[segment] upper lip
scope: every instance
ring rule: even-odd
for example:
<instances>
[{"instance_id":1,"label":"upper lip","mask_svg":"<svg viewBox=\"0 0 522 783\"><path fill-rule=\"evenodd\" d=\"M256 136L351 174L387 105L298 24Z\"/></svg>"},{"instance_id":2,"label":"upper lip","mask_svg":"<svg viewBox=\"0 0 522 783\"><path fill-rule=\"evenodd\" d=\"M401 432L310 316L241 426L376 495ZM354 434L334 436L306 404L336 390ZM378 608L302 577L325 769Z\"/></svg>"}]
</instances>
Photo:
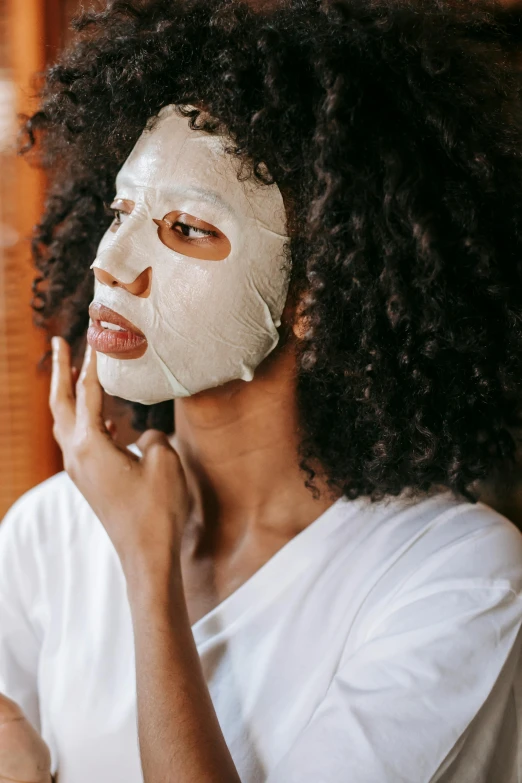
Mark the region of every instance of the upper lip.
<instances>
[{"instance_id":1,"label":"upper lip","mask_svg":"<svg viewBox=\"0 0 522 783\"><path fill-rule=\"evenodd\" d=\"M89 307L89 316L94 321L103 321L111 323L121 327L126 330L131 331L140 336L145 337L142 331L124 317L102 304L94 301Z\"/></svg>"}]
</instances>

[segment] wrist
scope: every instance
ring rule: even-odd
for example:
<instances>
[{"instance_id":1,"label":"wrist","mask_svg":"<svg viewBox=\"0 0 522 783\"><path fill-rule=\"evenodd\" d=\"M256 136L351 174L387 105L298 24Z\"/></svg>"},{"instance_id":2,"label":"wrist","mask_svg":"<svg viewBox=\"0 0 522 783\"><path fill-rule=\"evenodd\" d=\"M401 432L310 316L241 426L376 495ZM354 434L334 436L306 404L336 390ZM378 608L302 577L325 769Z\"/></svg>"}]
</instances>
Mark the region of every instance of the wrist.
<instances>
[{"instance_id":1,"label":"wrist","mask_svg":"<svg viewBox=\"0 0 522 783\"><path fill-rule=\"evenodd\" d=\"M183 587L179 554L175 552L162 552L153 557L149 553L136 555L126 560L123 567L127 585L127 592L131 606L152 604L157 605L165 602L170 603L173 596L183 593Z\"/></svg>"}]
</instances>

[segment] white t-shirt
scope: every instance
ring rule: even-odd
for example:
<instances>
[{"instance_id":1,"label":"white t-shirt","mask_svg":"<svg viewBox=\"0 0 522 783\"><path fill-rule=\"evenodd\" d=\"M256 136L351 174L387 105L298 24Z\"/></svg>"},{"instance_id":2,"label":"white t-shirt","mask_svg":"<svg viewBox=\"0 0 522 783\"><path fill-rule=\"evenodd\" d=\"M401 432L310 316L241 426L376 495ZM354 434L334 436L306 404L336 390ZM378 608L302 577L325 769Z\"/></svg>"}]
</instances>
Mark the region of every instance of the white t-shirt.
<instances>
[{"instance_id":1,"label":"white t-shirt","mask_svg":"<svg viewBox=\"0 0 522 783\"><path fill-rule=\"evenodd\" d=\"M192 627L219 721L243 783L520 783L522 779L522 660L522 537L511 523L485 506L458 502L446 493L413 503L400 498L387 503L340 500L290 542L229 597ZM22 497L0 527L0 689L20 703L50 746L60 783L140 783L132 626L123 574L113 547L99 521L66 475L61 473Z\"/></svg>"}]
</instances>

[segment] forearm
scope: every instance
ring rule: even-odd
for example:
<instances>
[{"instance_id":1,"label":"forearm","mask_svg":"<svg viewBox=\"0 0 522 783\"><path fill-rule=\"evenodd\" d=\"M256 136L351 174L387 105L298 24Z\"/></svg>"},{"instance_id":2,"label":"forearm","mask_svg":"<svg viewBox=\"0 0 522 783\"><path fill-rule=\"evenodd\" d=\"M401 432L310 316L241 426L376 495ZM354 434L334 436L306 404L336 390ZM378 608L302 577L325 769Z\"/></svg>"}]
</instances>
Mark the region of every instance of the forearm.
<instances>
[{"instance_id":1,"label":"forearm","mask_svg":"<svg viewBox=\"0 0 522 783\"><path fill-rule=\"evenodd\" d=\"M238 774L223 736L203 674L188 616L180 573L176 571L167 579L161 579L157 575L136 577L128 587L133 619L136 657L139 741L145 783L241 783Z\"/></svg>"}]
</instances>

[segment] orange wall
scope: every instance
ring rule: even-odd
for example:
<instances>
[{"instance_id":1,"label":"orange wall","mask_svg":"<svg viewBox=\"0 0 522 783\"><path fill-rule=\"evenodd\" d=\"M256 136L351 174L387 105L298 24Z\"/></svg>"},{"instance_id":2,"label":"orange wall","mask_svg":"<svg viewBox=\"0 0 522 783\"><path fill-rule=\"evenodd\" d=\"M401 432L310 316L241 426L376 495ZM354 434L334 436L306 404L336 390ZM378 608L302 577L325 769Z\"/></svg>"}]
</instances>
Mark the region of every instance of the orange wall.
<instances>
[{"instance_id":1,"label":"orange wall","mask_svg":"<svg viewBox=\"0 0 522 783\"><path fill-rule=\"evenodd\" d=\"M47 403L49 378L47 373L38 369L38 361L46 349L45 335L32 324L32 312L30 308L31 284L34 274L31 264L29 242L31 231L41 212L45 183L42 174L14 155L4 153L1 158L0 198L1 222L18 241L3 248L0 258L0 517L21 493L60 469L60 456L51 432L52 425ZM44 69L47 54L54 48L55 31L49 28L50 3L43 0L6 0L4 28L5 39L3 48L4 72L14 81L17 112L30 112L35 107L33 74Z\"/></svg>"}]
</instances>

